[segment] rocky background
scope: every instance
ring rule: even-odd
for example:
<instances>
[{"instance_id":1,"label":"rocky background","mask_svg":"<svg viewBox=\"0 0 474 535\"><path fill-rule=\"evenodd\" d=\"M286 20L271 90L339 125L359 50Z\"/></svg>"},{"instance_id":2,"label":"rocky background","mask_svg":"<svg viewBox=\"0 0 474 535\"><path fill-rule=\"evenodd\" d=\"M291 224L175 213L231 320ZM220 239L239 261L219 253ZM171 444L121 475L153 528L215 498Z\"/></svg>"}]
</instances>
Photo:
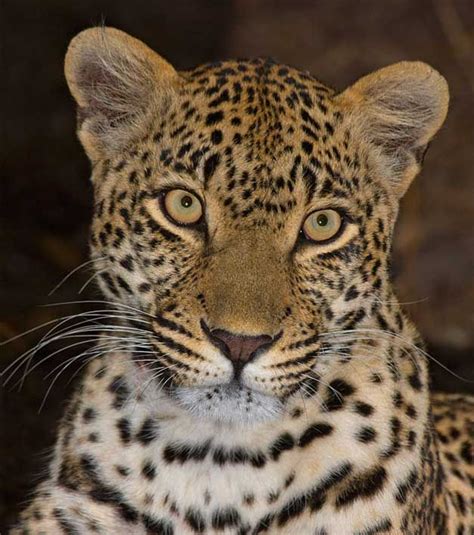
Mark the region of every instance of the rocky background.
<instances>
[{"instance_id":1,"label":"rocky background","mask_svg":"<svg viewBox=\"0 0 474 535\"><path fill-rule=\"evenodd\" d=\"M98 298L92 284L78 293L91 274L87 266L72 275L51 297L47 295L66 274L87 260L87 230L92 202L88 178L88 163L75 136L75 111L63 78L62 61L68 41L83 28L105 22L141 38L182 70L206 61L233 56L269 56L312 72L326 83L340 89L371 70L404 59L421 59L431 64L447 77L452 93L450 116L427 155L424 171L404 198L395 247L394 277L401 298L427 340L431 352L441 364L463 378L473 380L474 314L474 199L473 102L474 80L473 47L474 5L471 0L259 0L198 1L130 0L64 2L60 0L4 0L2 4L2 112L1 127L2 177L0 184L0 340L8 338L65 314L74 314L92 306L81 303L48 307L40 305ZM21 389L9 387L0 390L0 533L9 524L41 473L66 396L72 391L70 380L79 366L71 366L59 379L38 412L60 360L72 355L66 351L29 373ZM474 384L457 378L433 362L433 382L438 389L474 391ZM39 340L38 332L0 347L0 370ZM40 352L35 361L48 355Z\"/></svg>"}]
</instances>

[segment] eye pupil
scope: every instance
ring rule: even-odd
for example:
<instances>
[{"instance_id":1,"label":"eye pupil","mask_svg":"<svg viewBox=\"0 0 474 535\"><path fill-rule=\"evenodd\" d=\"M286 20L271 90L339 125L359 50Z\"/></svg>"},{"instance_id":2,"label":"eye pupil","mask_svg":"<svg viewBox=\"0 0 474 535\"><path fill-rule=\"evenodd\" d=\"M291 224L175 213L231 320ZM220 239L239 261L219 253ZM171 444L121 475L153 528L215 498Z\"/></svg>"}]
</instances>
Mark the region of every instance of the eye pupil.
<instances>
[{"instance_id":1,"label":"eye pupil","mask_svg":"<svg viewBox=\"0 0 474 535\"><path fill-rule=\"evenodd\" d=\"M321 209L308 215L304 222L302 229L306 238L311 241L321 243L327 241L336 236L342 227L342 218L338 211L331 209Z\"/></svg>"},{"instance_id":2,"label":"eye pupil","mask_svg":"<svg viewBox=\"0 0 474 535\"><path fill-rule=\"evenodd\" d=\"M318 225L323 227L327 225L329 221L329 219L327 215L325 214L319 214L316 220Z\"/></svg>"},{"instance_id":3,"label":"eye pupil","mask_svg":"<svg viewBox=\"0 0 474 535\"><path fill-rule=\"evenodd\" d=\"M193 205L193 200L191 196L187 195L186 195L181 198L181 203L182 207L187 208L188 208Z\"/></svg>"}]
</instances>

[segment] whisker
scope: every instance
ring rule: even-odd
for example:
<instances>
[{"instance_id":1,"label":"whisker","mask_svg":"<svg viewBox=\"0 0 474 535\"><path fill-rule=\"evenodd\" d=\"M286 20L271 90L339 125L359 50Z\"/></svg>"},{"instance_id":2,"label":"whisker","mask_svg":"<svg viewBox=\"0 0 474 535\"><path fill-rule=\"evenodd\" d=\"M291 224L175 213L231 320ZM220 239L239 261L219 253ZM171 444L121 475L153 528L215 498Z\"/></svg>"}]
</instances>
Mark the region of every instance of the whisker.
<instances>
[{"instance_id":1,"label":"whisker","mask_svg":"<svg viewBox=\"0 0 474 535\"><path fill-rule=\"evenodd\" d=\"M50 307L63 306L75 304L108 304L112 306L124 308L135 311L139 314L144 315L150 317L154 319L155 316L136 308L126 304L118 302L103 300L99 300L81 300L69 301L39 305L41 307Z\"/></svg>"},{"instance_id":2,"label":"whisker","mask_svg":"<svg viewBox=\"0 0 474 535\"><path fill-rule=\"evenodd\" d=\"M96 272L90 277L87 280L78 291L78 294L82 294L82 293L87 287L95 278L99 276L103 273L107 271L107 268Z\"/></svg>"},{"instance_id":3,"label":"whisker","mask_svg":"<svg viewBox=\"0 0 474 535\"><path fill-rule=\"evenodd\" d=\"M377 336L382 340L385 336L385 340L396 341L400 344L399 345L412 360L417 367L419 365L411 354L402 346L407 346L415 352L432 361L456 378L464 382L473 383L474 381L460 376L446 366L434 357L421 348L417 346L412 342L395 333L379 329L359 328L355 329L345 330L323 333L319 336L330 337L332 336L341 338L345 336L350 337L354 340L357 340L356 336L360 335L366 339L378 341Z\"/></svg>"},{"instance_id":4,"label":"whisker","mask_svg":"<svg viewBox=\"0 0 474 535\"><path fill-rule=\"evenodd\" d=\"M86 266L92 264L97 261L102 261L108 259L106 258L108 257L105 256L90 260L89 260L81 264L69 272L48 294L48 296L50 296L56 292L65 282L77 272L79 271Z\"/></svg>"}]
</instances>

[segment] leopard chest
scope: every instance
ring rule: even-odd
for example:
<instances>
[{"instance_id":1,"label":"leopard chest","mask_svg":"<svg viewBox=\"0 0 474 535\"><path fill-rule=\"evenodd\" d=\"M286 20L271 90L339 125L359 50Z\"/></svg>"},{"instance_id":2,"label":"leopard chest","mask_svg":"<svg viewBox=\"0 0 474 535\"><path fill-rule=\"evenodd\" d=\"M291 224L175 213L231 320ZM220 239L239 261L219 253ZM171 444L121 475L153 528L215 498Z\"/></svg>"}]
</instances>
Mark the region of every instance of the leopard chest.
<instances>
[{"instance_id":1,"label":"leopard chest","mask_svg":"<svg viewBox=\"0 0 474 535\"><path fill-rule=\"evenodd\" d=\"M245 528L285 533L297 529L340 529L345 525L351 534L355 525L365 530L368 517L372 523L394 523L401 513L396 497L400 487L412 488L419 451L417 446L409 443L402 423L397 430L384 409L360 400L361 391L339 388L341 392L325 410L308 400L299 400L289 407L287 417L252 431L219 426L214 422L197 422L178 412L162 398L147 397L131 400L133 387L126 375L114 372L100 380L103 387L84 391L63 426L56 476L60 484L80 489L94 500L106 502L121 522L124 504L139 517L159 519L173 527L176 533L237 533Z\"/></svg>"}]
</instances>

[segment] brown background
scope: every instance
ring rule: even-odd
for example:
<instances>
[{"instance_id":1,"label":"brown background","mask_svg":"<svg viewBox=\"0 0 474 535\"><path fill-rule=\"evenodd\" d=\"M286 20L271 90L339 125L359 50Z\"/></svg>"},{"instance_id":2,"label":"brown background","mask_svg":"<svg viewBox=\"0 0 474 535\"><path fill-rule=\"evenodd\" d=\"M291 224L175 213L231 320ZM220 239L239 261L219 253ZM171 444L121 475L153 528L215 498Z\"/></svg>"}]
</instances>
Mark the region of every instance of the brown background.
<instances>
[{"instance_id":1,"label":"brown background","mask_svg":"<svg viewBox=\"0 0 474 535\"><path fill-rule=\"evenodd\" d=\"M51 298L47 295L60 279L87 259L87 230L91 205L88 163L74 135L74 109L61 72L66 43L81 29L104 21L140 37L182 70L202 62L234 56L270 56L311 72L328 84L341 89L368 71L404 59L420 59L429 62L447 77L453 97L448 121L429 151L424 170L404 199L395 246L394 277L402 301L416 302L406 306L428 342L432 354L455 373L473 380L474 212L473 92L474 88L473 42L474 4L471 0L398 0L252 1L116 0L112 1L10 0L3 3L2 60L2 132L1 147L4 172L0 184L0 338L5 339L58 316L84 310L84 304L45 308L39 304L94 298L97 294L91 286L83 295L76 293L91 274L86 268L70 278ZM43 377L59 363L54 358L29 375L20 391L7 388L0 391L2 408L0 424L0 529L16 515L16 505L25 500L44 463L44 451L53 444L55 426L72 386L67 383L77 367L65 372L38 415L38 411L49 384ZM473 384L457 379L433 363L434 384L439 389L473 391ZM0 347L0 370L39 338L33 335Z\"/></svg>"}]
</instances>

